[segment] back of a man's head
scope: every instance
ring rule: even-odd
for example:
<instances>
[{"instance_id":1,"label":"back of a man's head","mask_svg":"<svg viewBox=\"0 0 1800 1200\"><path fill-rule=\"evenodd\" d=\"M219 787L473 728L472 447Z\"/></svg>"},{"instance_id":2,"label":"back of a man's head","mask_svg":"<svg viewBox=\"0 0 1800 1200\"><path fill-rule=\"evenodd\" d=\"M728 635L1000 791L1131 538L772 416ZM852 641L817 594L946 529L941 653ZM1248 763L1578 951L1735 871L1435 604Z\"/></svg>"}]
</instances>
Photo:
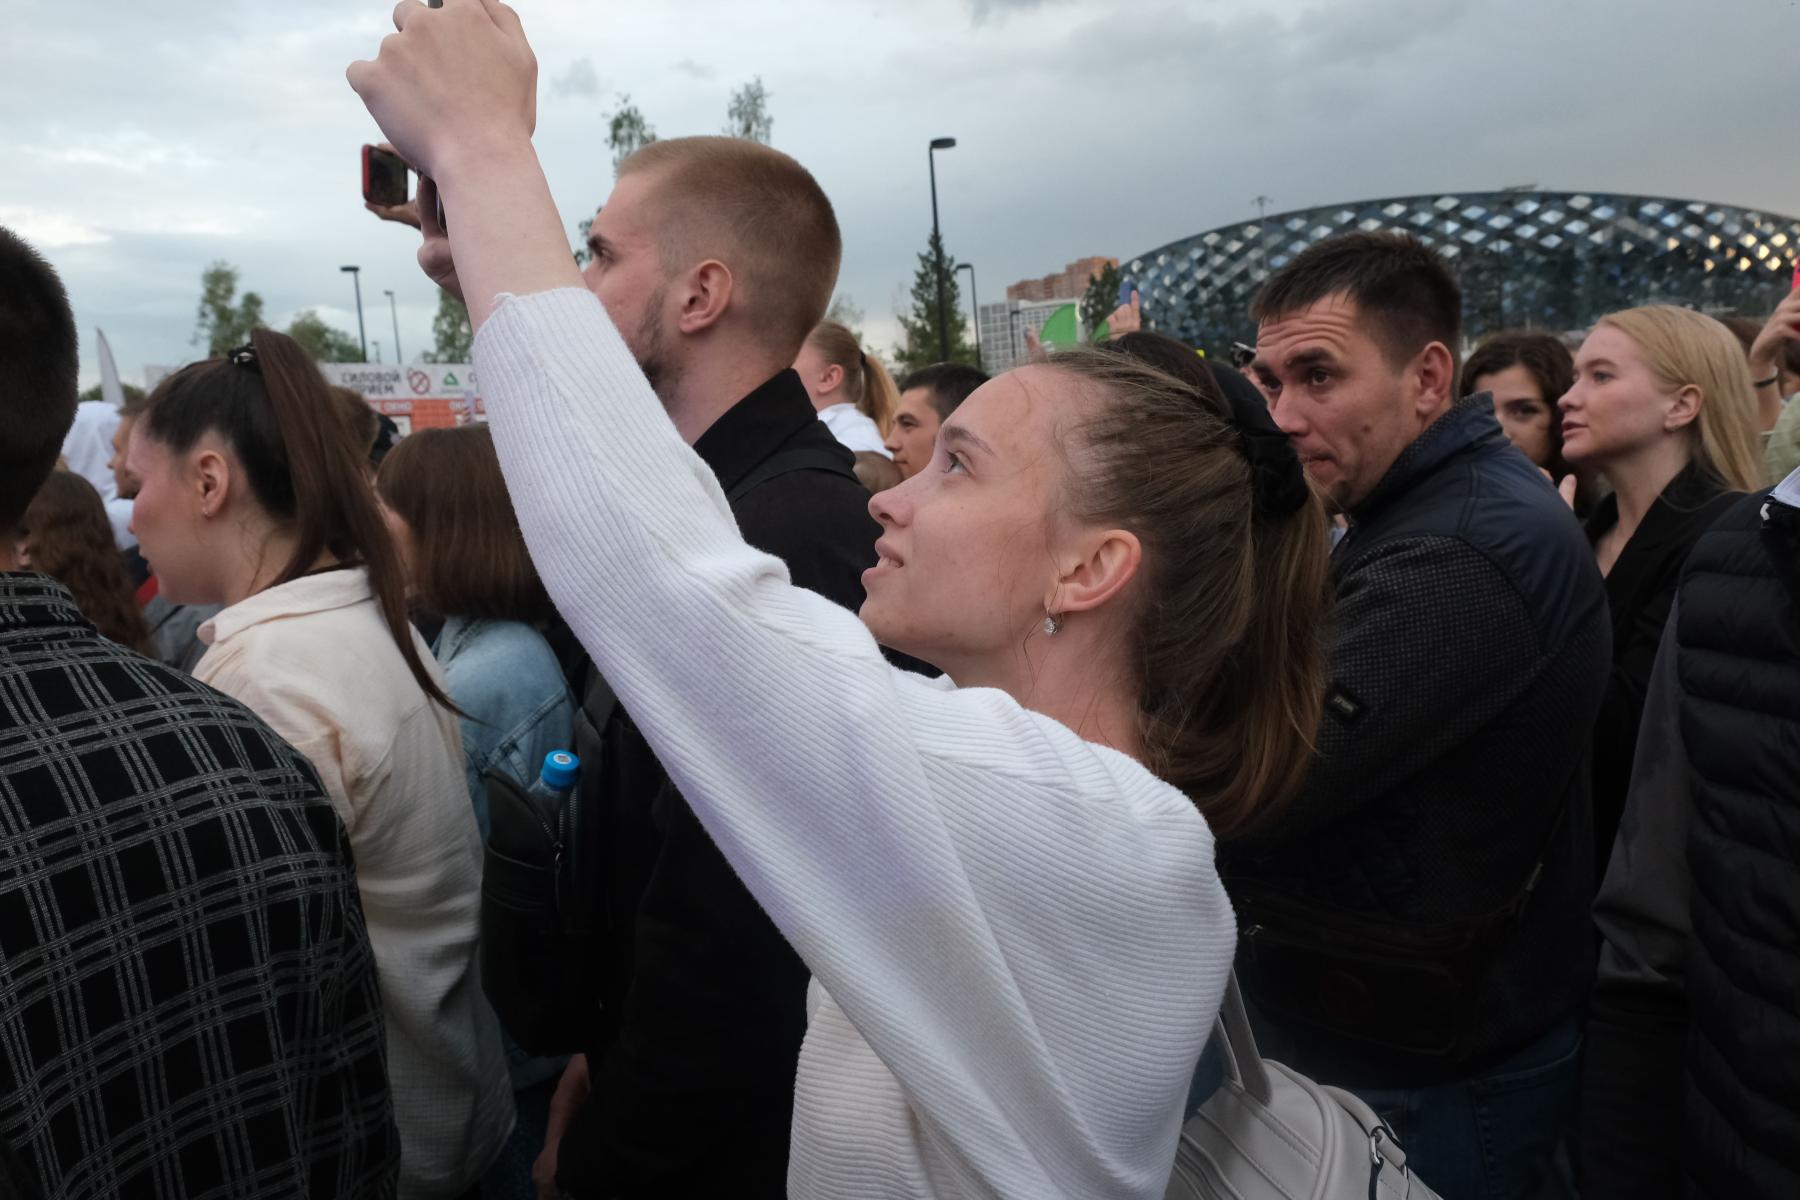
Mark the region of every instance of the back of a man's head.
<instances>
[{"instance_id":1,"label":"back of a man's head","mask_svg":"<svg viewBox=\"0 0 1800 1200\"><path fill-rule=\"evenodd\" d=\"M33 497L53 468L76 411L78 387L78 340L73 316L61 281L46 261L12 232L0 226L0 533L11 535Z\"/></svg>"},{"instance_id":2,"label":"back of a man's head","mask_svg":"<svg viewBox=\"0 0 1800 1200\"><path fill-rule=\"evenodd\" d=\"M823 319L835 286L843 247L833 207L813 176L792 157L756 142L730 137L689 137L653 142L621 162L617 177L642 176L651 184L660 213L658 235L665 270L679 272L711 257L731 270L734 290L751 331L783 362L793 361L810 331Z\"/></svg>"},{"instance_id":3,"label":"back of a man's head","mask_svg":"<svg viewBox=\"0 0 1800 1200\"><path fill-rule=\"evenodd\" d=\"M1461 293L1455 278L1439 253L1409 233L1355 232L1313 244L1271 275L1252 301L1250 316L1261 324L1291 316L1336 296L1354 303L1361 324L1397 370L1432 342L1442 343L1456 362L1461 328Z\"/></svg>"},{"instance_id":4,"label":"back of a man's head","mask_svg":"<svg viewBox=\"0 0 1800 1200\"><path fill-rule=\"evenodd\" d=\"M921 368L908 374L898 386L902 394L915 389L925 389L930 393L932 405L941 420L945 420L975 391L989 380L989 376L977 368L959 363L938 363Z\"/></svg>"}]
</instances>

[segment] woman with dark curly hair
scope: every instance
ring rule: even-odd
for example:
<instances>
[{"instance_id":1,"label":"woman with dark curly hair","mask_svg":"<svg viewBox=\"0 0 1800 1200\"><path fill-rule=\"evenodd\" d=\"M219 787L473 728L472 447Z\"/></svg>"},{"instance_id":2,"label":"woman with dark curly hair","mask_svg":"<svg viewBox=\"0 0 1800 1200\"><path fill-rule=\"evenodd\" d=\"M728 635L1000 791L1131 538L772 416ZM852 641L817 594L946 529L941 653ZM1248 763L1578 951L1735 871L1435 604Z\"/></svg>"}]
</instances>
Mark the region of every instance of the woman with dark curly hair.
<instances>
[{"instance_id":1,"label":"woman with dark curly hair","mask_svg":"<svg viewBox=\"0 0 1800 1200\"><path fill-rule=\"evenodd\" d=\"M81 612L93 623L101 635L147 657L156 656L149 629L137 602L124 558L119 552L102 497L90 482L69 470L54 470L34 498L24 517L24 554L30 568L55 578L70 590Z\"/></svg>"}]
</instances>

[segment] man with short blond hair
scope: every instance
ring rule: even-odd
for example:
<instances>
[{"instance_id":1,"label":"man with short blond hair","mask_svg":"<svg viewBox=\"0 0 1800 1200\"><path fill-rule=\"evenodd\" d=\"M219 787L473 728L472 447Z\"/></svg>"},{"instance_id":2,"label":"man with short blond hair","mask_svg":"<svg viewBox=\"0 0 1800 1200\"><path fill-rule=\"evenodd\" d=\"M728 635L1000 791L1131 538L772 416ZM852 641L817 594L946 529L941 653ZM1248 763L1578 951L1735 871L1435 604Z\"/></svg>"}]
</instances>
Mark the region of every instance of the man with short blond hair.
<instances>
[{"instance_id":1,"label":"man with short blond hair","mask_svg":"<svg viewBox=\"0 0 1800 1200\"><path fill-rule=\"evenodd\" d=\"M575 1197L682 1196L784 1197L798 1051L805 1032L807 970L729 867L596 671L587 663L575 741L585 765L578 787L589 838L577 852L595 864L597 941L592 950L594 1028L558 1088L537 1176ZM708 137L656 142L621 163L616 186L590 226L585 282L606 310L681 434L715 473L747 542L786 561L793 581L855 610L878 532L847 451L820 421L792 362L828 307L842 244L830 203L809 173L789 156L753 142ZM436 225L434 196L425 187L420 202L427 238L419 259L433 279L455 288L449 244Z\"/></svg>"}]
</instances>

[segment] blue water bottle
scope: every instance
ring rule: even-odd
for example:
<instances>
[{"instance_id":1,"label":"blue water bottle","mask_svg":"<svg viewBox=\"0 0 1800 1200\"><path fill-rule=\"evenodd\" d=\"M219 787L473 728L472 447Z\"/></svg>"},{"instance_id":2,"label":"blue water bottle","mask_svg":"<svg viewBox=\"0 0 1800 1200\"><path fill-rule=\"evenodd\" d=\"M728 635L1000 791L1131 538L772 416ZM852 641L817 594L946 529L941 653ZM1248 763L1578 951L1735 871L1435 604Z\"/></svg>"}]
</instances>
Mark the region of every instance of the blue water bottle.
<instances>
[{"instance_id":1,"label":"blue water bottle","mask_svg":"<svg viewBox=\"0 0 1800 1200\"><path fill-rule=\"evenodd\" d=\"M555 750L546 755L537 780L528 790L528 794L541 813L553 819L561 812L575 785L579 774L580 760L576 755L566 750Z\"/></svg>"}]
</instances>

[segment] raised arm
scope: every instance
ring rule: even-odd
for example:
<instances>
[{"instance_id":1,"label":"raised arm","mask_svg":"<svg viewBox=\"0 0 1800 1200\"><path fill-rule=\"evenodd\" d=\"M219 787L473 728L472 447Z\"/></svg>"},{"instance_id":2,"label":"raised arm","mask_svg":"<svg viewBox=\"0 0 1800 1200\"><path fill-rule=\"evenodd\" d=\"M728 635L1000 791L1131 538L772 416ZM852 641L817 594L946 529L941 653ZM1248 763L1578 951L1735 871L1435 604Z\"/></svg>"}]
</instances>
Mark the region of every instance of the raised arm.
<instances>
[{"instance_id":1,"label":"raised arm","mask_svg":"<svg viewBox=\"0 0 1800 1200\"><path fill-rule=\"evenodd\" d=\"M378 63L353 66L351 78L400 152L441 183L458 273L479 331L475 349L498 451L527 541L549 592L722 852L906 1093L920 1131L984 1189L1003 1179L1051 1180L1069 1195L1161 1195L1187 1081L1228 970L1236 938L1203 820L1180 795L997 692L953 692L890 669L855 615L789 583L783 564L743 543L712 474L680 439L597 300L581 290L529 141L532 60L510 11L487 0L448 0L440 13L404 12Z\"/></svg>"}]
</instances>

